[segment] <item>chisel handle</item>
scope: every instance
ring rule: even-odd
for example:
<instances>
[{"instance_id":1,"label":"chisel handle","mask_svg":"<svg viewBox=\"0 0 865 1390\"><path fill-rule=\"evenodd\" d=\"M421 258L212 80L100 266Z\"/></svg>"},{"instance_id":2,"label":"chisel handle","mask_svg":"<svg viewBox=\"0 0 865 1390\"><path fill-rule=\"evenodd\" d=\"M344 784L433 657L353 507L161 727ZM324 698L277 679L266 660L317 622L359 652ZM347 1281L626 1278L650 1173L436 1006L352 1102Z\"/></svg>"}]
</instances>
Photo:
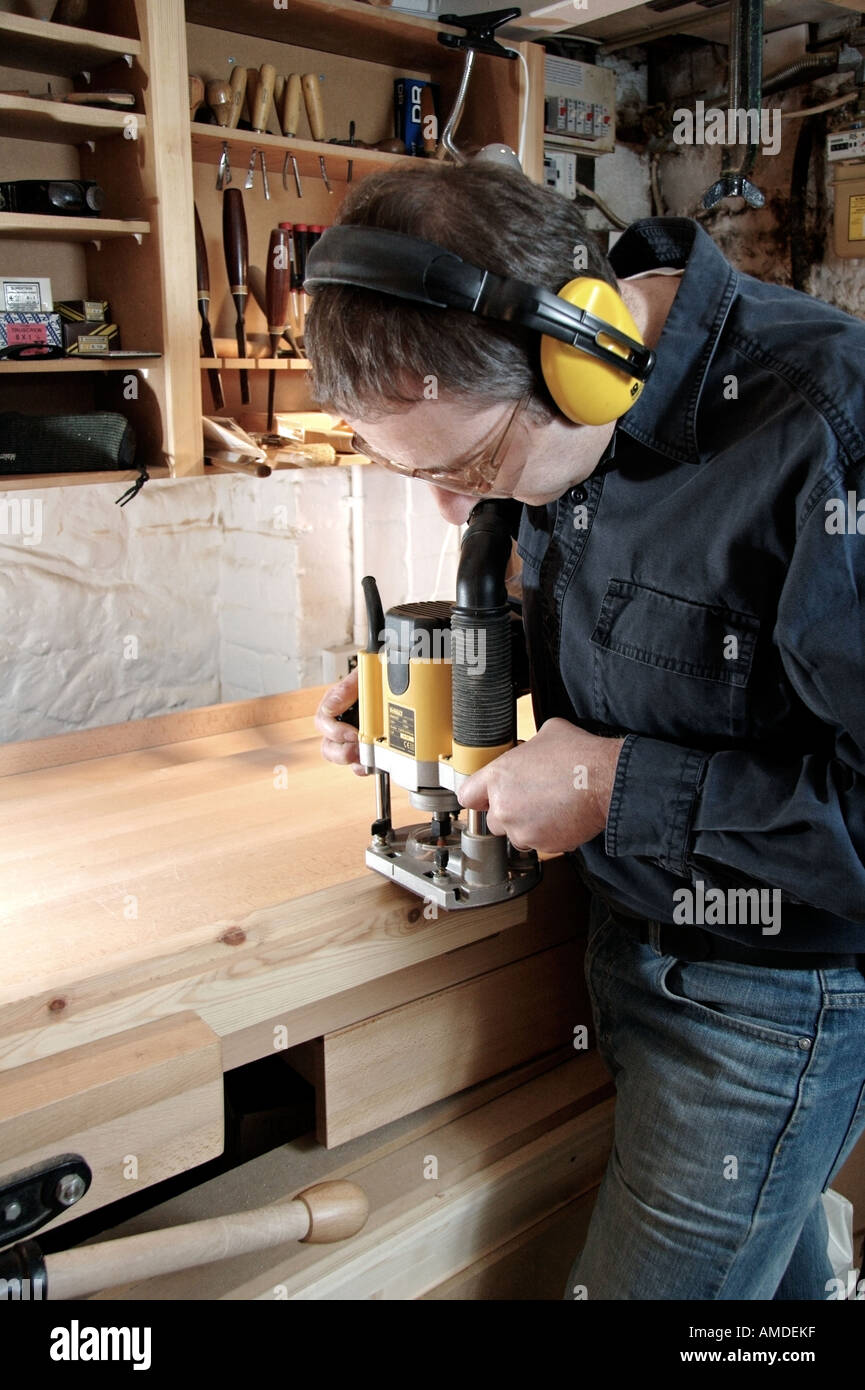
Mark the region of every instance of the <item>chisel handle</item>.
<instances>
[{"instance_id":1,"label":"chisel handle","mask_svg":"<svg viewBox=\"0 0 865 1390\"><path fill-rule=\"evenodd\" d=\"M276 70L272 64L266 63L260 69L251 116L251 124L254 132L263 132L266 128L270 108L273 98Z\"/></svg>"},{"instance_id":2,"label":"chisel handle","mask_svg":"<svg viewBox=\"0 0 865 1390\"><path fill-rule=\"evenodd\" d=\"M228 127L231 111L231 89L227 83L220 81L209 81L206 88L206 99L216 118L217 124L221 127Z\"/></svg>"},{"instance_id":3,"label":"chisel handle","mask_svg":"<svg viewBox=\"0 0 865 1390\"><path fill-rule=\"evenodd\" d=\"M230 81L231 99L231 110L228 124L230 128L237 128L242 112L246 93L248 76L246 67L234 66L232 70Z\"/></svg>"},{"instance_id":4,"label":"chisel handle","mask_svg":"<svg viewBox=\"0 0 865 1390\"><path fill-rule=\"evenodd\" d=\"M273 340L281 336L289 317L291 282L291 257L290 234L286 229L276 228L271 231L266 276L266 295L268 331Z\"/></svg>"},{"instance_id":5,"label":"chisel handle","mask_svg":"<svg viewBox=\"0 0 865 1390\"><path fill-rule=\"evenodd\" d=\"M307 73L302 76L302 87L310 129L314 140L319 141L325 141L325 127L319 77L314 73Z\"/></svg>"},{"instance_id":6,"label":"chisel handle","mask_svg":"<svg viewBox=\"0 0 865 1390\"><path fill-rule=\"evenodd\" d=\"M246 295L248 291L248 238L247 225L242 193L239 189L230 188L224 193L223 210L223 235L226 270L232 295Z\"/></svg>"},{"instance_id":7,"label":"chisel handle","mask_svg":"<svg viewBox=\"0 0 865 1390\"><path fill-rule=\"evenodd\" d=\"M300 106L302 90L300 74L290 73L287 79L283 95L280 118L283 135L290 138L297 137L300 114Z\"/></svg>"},{"instance_id":8,"label":"chisel handle","mask_svg":"<svg viewBox=\"0 0 865 1390\"><path fill-rule=\"evenodd\" d=\"M197 76L190 76L188 80L189 107L190 111L190 120L194 120L196 113L204 102L205 94L205 85L202 79Z\"/></svg>"}]
</instances>

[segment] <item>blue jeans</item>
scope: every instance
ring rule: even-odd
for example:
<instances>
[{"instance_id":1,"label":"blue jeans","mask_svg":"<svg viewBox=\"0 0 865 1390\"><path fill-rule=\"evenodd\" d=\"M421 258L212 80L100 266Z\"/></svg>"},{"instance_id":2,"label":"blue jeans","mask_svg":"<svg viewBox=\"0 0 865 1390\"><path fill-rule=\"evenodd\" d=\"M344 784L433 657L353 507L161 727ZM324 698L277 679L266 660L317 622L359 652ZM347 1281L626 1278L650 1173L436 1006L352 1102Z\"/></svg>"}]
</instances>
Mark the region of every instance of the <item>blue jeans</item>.
<instances>
[{"instance_id":1,"label":"blue jeans","mask_svg":"<svg viewBox=\"0 0 865 1390\"><path fill-rule=\"evenodd\" d=\"M564 1297L594 1300L713 1300L828 1299L833 1272L826 1253L827 1233L821 1195L865 1128L865 977L856 969L788 970L718 961L689 963L661 952L655 924L648 944L641 944L599 898L593 896L585 966L599 1051L614 1078L617 1092L614 1143L584 1245L571 1271Z\"/></svg>"}]
</instances>

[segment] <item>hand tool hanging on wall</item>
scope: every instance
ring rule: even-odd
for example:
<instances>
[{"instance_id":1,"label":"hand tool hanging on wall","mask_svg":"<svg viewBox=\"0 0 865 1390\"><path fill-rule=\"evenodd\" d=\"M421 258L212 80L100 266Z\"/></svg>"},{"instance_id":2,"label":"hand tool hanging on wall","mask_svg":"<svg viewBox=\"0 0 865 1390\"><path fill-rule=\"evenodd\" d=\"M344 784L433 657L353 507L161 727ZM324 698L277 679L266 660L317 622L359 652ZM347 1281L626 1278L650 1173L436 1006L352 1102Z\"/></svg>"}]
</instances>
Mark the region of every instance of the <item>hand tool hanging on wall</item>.
<instances>
[{"instance_id":1,"label":"hand tool hanging on wall","mask_svg":"<svg viewBox=\"0 0 865 1390\"><path fill-rule=\"evenodd\" d=\"M279 342L289 315L289 304L291 285L291 250L288 230L278 226L271 232L266 277L266 313L272 358L277 356ZM276 369L271 367L269 374L268 391L268 432L273 430Z\"/></svg>"},{"instance_id":2,"label":"hand tool hanging on wall","mask_svg":"<svg viewBox=\"0 0 865 1390\"><path fill-rule=\"evenodd\" d=\"M221 192L226 186L232 182L232 177L229 154L229 147L227 142L223 141L222 149L219 162L216 187Z\"/></svg>"},{"instance_id":3,"label":"hand tool hanging on wall","mask_svg":"<svg viewBox=\"0 0 865 1390\"><path fill-rule=\"evenodd\" d=\"M197 207L194 207L198 305L201 321L201 340L203 353L206 358L216 357L209 318L210 291L209 268L205 239ZM209 367L207 372L214 408L221 411L225 404L220 375L218 370Z\"/></svg>"},{"instance_id":4,"label":"hand tool hanging on wall","mask_svg":"<svg viewBox=\"0 0 865 1390\"><path fill-rule=\"evenodd\" d=\"M250 263L248 270L248 284L250 293L264 316L268 317L267 304L266 273L259 267ZM281 329L282 340L285 345L290 348L294 356L298 358L302 356L294 335L290 308L286 320ZM293 251L289 245L289 255L293 256Z\"/></svg>"},{"instance_id":5,"label":"hand tool hanging on wall","mask_svg":"<svg viewBox=\"0 0 865 1390\"><path fill-rule=\"evenodd\" d=\"M245 311L248 294L247 274L248 268L248 233L242 192L238 189L229 189L224 193L223 210L223 234L225 261L230 289L236 310L236 335L239 358L247 358L247 349L245 331ZM250 404L250 395L248 370L240 370L241 400L243 404Z\"/></svg>"},{"instance_id":6,"label":"hand tool hanging on wall","mask_svg":"<svg viewBox=\"0 0 865 1390\"><path fill-rule=\"evenodd\" d=\"M321 142L326 140L324 119L319 77L313 73L307 73L302 76L302 87L308 119L313 140ZM329 194L333 191L328 178L324 157L320 155L319 160L322 179Z\"/></svg>"},{"instance_id":7,"label":"hand tool hanging on wall","mask_svg":"<svg viewBox=\"0 0 865 1390\"><path fill-rule=\"evenodd\" d=\"M760 111L762 101L763 0L732 0L730 9L729 48L729 109L739 111ZM726 149L720 178L705 192L702 201L704 208L710 208L729 197L742 197L749 206L759 208L765 205L765 196L749 179L760 144L749 141L746 145L734 145Z\"/></svg>"},{"instance_id":8,"label":"hand tool hanging on wall","mask_svg":"<svg viewBox=\"0 0 865 1390\"><path fill-rule=\"evenodd\" d=\"M228 124L230 128L237 128L243 108L247 86L247 71L245 67L233 66L230 81L231 99L231 110Z\"/></svg>"},{"instance_id":9,"label":"hand tool hanging on wall","mask_svg":"<svg viewBox=\"0 0 865 1390\"><path fill-rule=\"evenodd\" d=\"M254 133L266 133L268 118L273 101L276 70L272 64L263 64L260 70L251 109L251 125ZM265 198L269 200L270 196L264 150L257 151L260 160ZM253 160L250 165L250 174L246 187L251 187L252 172L256 151L253 151Z\"/></svg>"},{"instance_id":10,"label":"hand tool hanging on wall","mask_svg":"<svg viewBox=\"0 0 865 1390\"><path fill-rule=\"evenodd\" d=\"M292 222L282 222L279 227L289 233L290 243L291 268L290 323L291 330L290 339L299 356L305 355L298 343L301 333L300 291L302 280L298 275L297 266L297 253L296 234Z\"/></svg>"},{"instance_id":11,"label":"hand tool hanging on wall","mask_svg":"<svg viewBox=\"0 0 865 1390\"><path fill-rule=\"evenodd\" d=\"M279 116L279 121L283 135L287 138L296 138L298 129L302 88L300 76L295 73L290 73L286 80ZM290 160L298 198L302 196L301 182L296 156L290 151L286 154L283 169L283 187L287 189L287 168Z\"/></svg>"}]
</instances>

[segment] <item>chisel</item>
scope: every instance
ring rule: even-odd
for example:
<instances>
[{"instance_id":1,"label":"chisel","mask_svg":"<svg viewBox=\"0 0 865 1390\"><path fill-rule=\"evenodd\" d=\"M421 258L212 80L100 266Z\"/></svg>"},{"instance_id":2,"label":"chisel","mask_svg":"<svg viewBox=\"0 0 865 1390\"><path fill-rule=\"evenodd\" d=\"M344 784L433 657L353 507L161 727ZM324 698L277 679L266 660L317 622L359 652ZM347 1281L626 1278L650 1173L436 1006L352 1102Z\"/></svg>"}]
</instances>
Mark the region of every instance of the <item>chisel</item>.
<instances>
[{"instance_id":1,"label":"chisel","mask_svg":"<svg viewBox=\"0 0 865 1390\"><path fill-rule=\"evenodd\" d=\"M248 268L248 234L242 194L239 189L227 189L224 195L223 208L223 234L225 261L229 285L236 310L236 335L239 358L246 358L245 311L248 294L247 274ZM248 371L240 370L241 400L243 404L250 404L250 396Z\"/></svg>"},{"instance_id":2,"label":"chisel","mask_svg":"<svg viewBox=\"0 0 865 1390\"><path fill-rule=\"evenodd\" d=\"M314 140L320 142L325 141L326 136L319 77L314 73L307 73L302 76L302 87L310 129ZM333 193L328 177L324 157L320 155L319 161L322 178L328 193Z\"/></svg>"},{"instance_id":3,"label":"chisel","mask_svg":"<svg viewBox=\"0 0 865 1390\"><path fill-rule=\"evenodd\" d=\"M288 75L283 93L282 103L279 113L279 123L284 136L291 139L296 138L299 121L301 94L302 90L300 76L294 72ZM287 152L283 169L283 186L286 187L286 165L290 159L298 198L302 196L300 177L296 157L292 152Z\"/></svg>"},{"instance_id":4,"label":"chisel","mask_svg":"<svg viewBox=\"0 0 865 1390\"><path fill-rule=\"evenodd\" d=\"M208 258L202 226L197 208L194 206L198 304L201 321L201 340L204 357L212 359L216 356L209 319L210 288ZM225 403L219 371L208 367L207 372L215 411L223 409Z\"/></svg>"},{"instance_id":5,"label":"chisel","mask_svg":"<svg viewBox=\"0 0 865 1390\"><path fill-rule=\"evenodd\" d=\"M277 227L271 232L266 275L266 312L272 358L277 356L279 342L288 319L291 284L291 262L289 232L281 227ZM270 368L268 394L268 432L272 432L274 420L274 407L276 368Z\"/></svg>"},{"instance_id":6,"label":"chisel","mask_svg":"<svg viewBox=\"0 0 865 1390\"><path fill-rule=\"evenodd\" d=\"M265 272L251 263L248 269L248 283L250 294L260 309L263 315L267 318L267 306L266 277ZM293 334L291 322L288 318L281 330L283 340L291 349L295 357L300 358L302 355Z\"/></svg>"},{"instance_id":7,"label":"chisel","mask_svg":"<svg viewBox=\"0 0 865 1390\"><path fill-rule=\"evenodd\" d=\"M255 93L250 110L252 131L256 133L265 133L273 101L276 70L272 64L267 63L261 66L255 88ZM264 193L266 200L270 198L265 156L264 151L260 149L257 151L260 160Z\"/></svg>"},{"instance_id":8,"label":"chisel","mask_svg":"<svg viewBox=\"0 0 865 1390\"><path fill-rule=\"evenodd\" d=\"M230 128L237 128L243 108L247 86L247 69L239 66L233 66L230 81L231 99L231 109L228 124Z\"/></svg>"}]
</instances>

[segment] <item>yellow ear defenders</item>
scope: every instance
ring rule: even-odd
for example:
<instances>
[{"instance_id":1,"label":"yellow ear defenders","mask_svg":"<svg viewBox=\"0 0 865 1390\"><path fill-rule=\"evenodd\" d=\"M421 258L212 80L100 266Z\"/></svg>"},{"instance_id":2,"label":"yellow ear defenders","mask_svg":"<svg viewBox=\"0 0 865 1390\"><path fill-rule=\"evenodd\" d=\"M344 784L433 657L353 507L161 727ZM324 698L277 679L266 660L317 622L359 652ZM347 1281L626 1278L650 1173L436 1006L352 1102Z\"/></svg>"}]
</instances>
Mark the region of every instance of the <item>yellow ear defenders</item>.
<instances>
[{"instance_id":1,"label":"yellow ear defenders","mask_svg":"<svg viewBox=\"0 0 865 1390\"><path fill-rule=\"evenodd\" d=\"M600 425L620 418L636 402L654 366L655 354L643 344L629 311L613 286L587 276L571 280L556 294L545 288L483 270L436 244L398 232L349 224L332 226L323 233L307 257L304 288L311 293L327 285L351 285L434 307L463 309L491 319L520 325L542 333L540 360L545 383L560 412L577 424Z\"/></svg>"}]
</instances>

